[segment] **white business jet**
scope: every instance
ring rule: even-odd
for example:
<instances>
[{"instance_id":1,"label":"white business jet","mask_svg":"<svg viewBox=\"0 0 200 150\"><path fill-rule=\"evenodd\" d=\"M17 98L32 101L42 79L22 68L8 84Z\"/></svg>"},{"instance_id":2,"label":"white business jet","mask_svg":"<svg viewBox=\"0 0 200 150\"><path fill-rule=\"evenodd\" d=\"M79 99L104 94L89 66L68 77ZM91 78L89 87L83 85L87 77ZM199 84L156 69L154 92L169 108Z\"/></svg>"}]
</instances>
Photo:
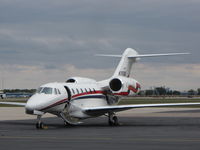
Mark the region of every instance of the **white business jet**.
<instances>
[{"instance_id":1,"label":"white business jet","mask_svg":"<svg viewBox=\"0 0 200 150\"><path fill-rule=\"evenodd\" d=\"M112 77L106 80L100 81L98 82L92 79L79 77L73 77L69 78L66 82L58 83L59 82L50 83L40 86L37 91L33 96L28 99L27 103L4 102L0 102L0 104L4 104L24 106L27 114L37 115L36 129L43 129L44 125L41 120L41 117L46 113L54 114L59 117L64 121L65 125L75 125L81 123L81 121L88 118L97 117L104 115L108 116L108 121L109 125L118 125L118 119L115 113L117 112L135 108L154 107L170 106L191 105L200 105L200 103L181 103L159 104L151 104L129 105L117 105L123 96L134 96L140 91L141 87L138 81L129 77L132 66L139 58L144 57L165 56L187 54L189 53L178 53L156 54L152 54L140 55L133 49L127 48L122 55L101 55L99 56L121 57L121 59Z\"/></svg>"}]
</instances>

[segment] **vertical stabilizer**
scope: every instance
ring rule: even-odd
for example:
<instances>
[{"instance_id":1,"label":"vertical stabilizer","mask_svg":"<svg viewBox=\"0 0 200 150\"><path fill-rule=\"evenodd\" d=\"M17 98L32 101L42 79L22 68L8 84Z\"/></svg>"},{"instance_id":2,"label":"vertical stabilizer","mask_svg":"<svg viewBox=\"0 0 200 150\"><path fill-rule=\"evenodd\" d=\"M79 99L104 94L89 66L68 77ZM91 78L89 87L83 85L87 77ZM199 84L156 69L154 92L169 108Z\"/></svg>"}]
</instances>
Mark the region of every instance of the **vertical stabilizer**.
<instances>
[{"instance_id":1,"label":"vertical stabilizer","mask_svg":"<svg viewBox=\"0 0 200 150\"><path fill-rule=\"evenodd\" d=\"M113 76L115 77L116 76L122 76L129 77L130 75L130 73L133 63L135 63L138 58L137 57L135 58L131 58L131 59L128 57L133 56L137 56L138 54L136 50L135 52L135 50L131 48L127 48L122 55L121 59L115 71Z\"/></svg>"}]
</instances>

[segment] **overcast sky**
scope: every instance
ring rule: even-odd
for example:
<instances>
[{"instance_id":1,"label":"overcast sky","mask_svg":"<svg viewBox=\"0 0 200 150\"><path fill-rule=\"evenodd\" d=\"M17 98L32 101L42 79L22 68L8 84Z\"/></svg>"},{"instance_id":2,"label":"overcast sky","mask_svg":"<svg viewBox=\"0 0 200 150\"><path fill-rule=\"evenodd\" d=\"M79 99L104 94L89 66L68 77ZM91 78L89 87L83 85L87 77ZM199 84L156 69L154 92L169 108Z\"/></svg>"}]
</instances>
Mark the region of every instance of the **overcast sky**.
<instances>
[{"instance_id":1,"label":"overcast sky","mask_svg":"<svg viewBox=\"0 0 200 150\"><path fill-rule=\"evenodd\" d=\"M137 63L133 69L132 76L139 81L144 89L154 86L162 86L164 85L173 89L182 90L197 89L200 85L200 62L199 58L200 50L200 0L122 0L39 0L0 0L0 72L1 82L4 81L3 88L36 88L42 84L47 82L58 81L64 81L71 76L79 76L90 77L99 80L107 78L111 76L119 60L115 59L94 57L95 53L120 54L128 47L135 48L140 54L151 53L180 52L190 52L192 55L157 58L144 58Z\"/></svg>"}]
</instances>

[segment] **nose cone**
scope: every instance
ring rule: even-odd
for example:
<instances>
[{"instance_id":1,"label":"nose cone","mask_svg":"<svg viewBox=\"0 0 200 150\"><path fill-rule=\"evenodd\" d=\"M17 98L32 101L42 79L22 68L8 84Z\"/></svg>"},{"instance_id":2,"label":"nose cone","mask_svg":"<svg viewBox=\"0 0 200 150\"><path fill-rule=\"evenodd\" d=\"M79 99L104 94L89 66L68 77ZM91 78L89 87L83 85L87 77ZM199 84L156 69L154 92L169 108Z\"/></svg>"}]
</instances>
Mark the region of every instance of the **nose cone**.
<instances>
[{"instance_id":1,"label":"nose cone","mask_svg":"<svg viewBox=\"0 0 200 150\"><path fill-rule=\"evenodd\" d=\"M41 95L37 94L34 95L28 99L27 103L25 107L27 115L28 114L33 114L34 110L40 110L42 106L43 99L44 99Z\"/></svg>"},{"instance_id":2,"label":"nose cone","mask_svg":"<svg viewBox=\"0 0 200 150\"><path fill-rule=\"evenodd\" d=\"M28 114L33 114L35 107L34 100L33 96L34 98L34 94L31 98L29 98L27 102L25 107L27 115Z\"/></svg>"}]
</instances>

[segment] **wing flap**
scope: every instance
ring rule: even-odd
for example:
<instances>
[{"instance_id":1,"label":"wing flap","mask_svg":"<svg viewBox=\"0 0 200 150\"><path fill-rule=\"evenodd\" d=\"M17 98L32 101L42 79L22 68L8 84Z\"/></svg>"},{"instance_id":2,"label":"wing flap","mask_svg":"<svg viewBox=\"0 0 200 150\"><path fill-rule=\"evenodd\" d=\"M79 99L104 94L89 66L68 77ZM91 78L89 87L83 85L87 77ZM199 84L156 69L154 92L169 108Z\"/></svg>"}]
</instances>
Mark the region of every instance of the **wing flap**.
<instances>
[{"instance_id":1,"label":"wing flap","mask_svg":"<svg viewBox=\"0 0 200 150\"><path fill-rule=\"evenodd\" d=\"M87 113L89 115L102 115L106 113L113 112L117 112L126 110L136 108L154 107L158 107L175 106L185 106L196 105L200 105L200 103L167 103L163 104L148 104L132 105L122 105L110 106L98 107L88 108L84 109L85 113Z\"/></svg>"}]
</instances>

